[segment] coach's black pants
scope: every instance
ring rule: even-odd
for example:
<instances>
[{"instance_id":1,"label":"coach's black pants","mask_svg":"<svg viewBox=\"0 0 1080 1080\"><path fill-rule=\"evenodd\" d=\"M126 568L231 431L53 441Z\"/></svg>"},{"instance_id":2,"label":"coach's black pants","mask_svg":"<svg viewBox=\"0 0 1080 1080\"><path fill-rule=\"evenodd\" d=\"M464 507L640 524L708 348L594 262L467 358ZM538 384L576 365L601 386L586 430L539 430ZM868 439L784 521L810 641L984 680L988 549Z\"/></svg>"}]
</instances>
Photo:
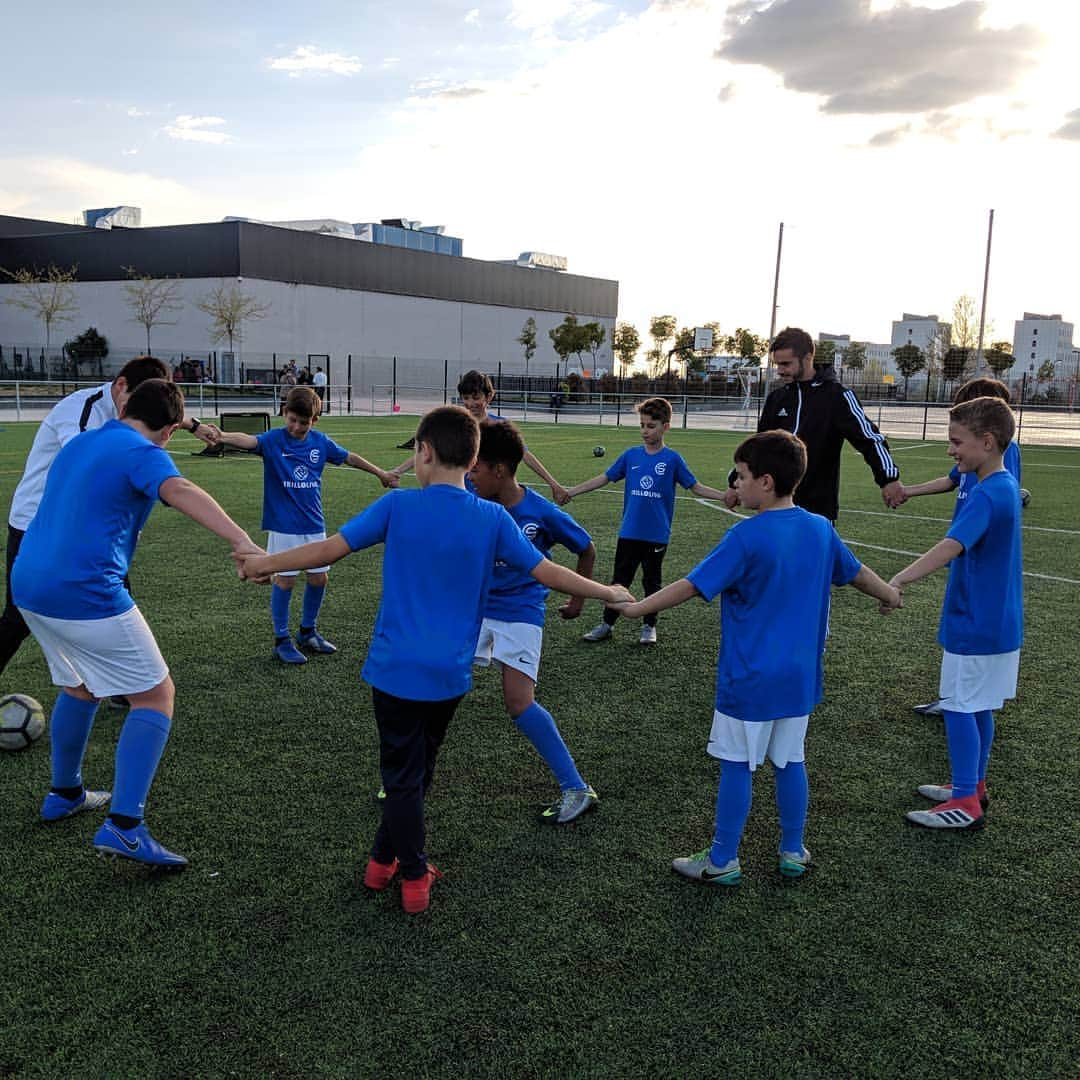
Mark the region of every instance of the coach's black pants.
<instances>
[{"instance_id":1,"label":"coach's black pants","mask_svg":"<svg viewBox=\"0 0 1080 1080\"><path fill-rule=\"evenodd\" d=\"M0 672L2 672L30 632L20 612L13 602L11 590L11 580L12 568L25 532L9 525L6 550L6 603L0 619Z\"/></svg>"},{"instance_id":2,"label":"coach's black pants","mask_svg":"<svg viewBox=\"0 0 1080 1080\"><path fill-rule=\"evenodd\" d=\"M424 814L424 799L432 781L437 754L461 697L438 701L418 701L400 698L373 688L372 693L374 711L380 738L380 770L386 797L383 803L382 820L373 844L372 858L385 865L398 858L402 877L411 881L423 877L427 867Z\"/></svg>"},{"instance_id":3,"label":"coach's black pants","mask_svg":"<svg viewBox=\"0 0 1080 1080\"><path fill-rule=\"evenodd\" d=\"M667 545L646 541L621 538L617 539L612 583L629 587L633 582L639 567L642 571L643 592L646 597L660 590L662 565ZM602 621L609 625L614 625L620 615L617 610L605 607ZM644 617L644 624L651 626L656 626L657 616L653 613Z\"/></svg>"}]
</instances>

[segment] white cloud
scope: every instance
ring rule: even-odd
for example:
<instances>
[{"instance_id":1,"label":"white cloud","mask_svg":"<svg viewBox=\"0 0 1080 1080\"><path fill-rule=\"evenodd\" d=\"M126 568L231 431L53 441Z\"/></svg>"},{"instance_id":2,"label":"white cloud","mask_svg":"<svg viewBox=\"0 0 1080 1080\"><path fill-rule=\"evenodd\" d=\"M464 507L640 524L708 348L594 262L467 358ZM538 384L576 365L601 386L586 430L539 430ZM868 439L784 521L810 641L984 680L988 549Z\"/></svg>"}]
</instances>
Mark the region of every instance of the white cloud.
<instances>
[{"instance_id":1,"label":"white cloud","mask_svg":"<svg viewBox=\"0 0 1080 1080\"><path fill-rule=\"evenodd\" d=\"M609 9L610 5L596 0L513 0L512 9L506 20L519 29L532 31L536 35L542 36L551 32L557 23L564 21L577 25L583 25Z\"/></svg>"},{"instance_id":2,"label":"white cloud","mask_svg":"<svg viewBox=\"0 0 1080 1080\"><path fill-rule=\"evenodd\" d=\"M140 118L149 115L148 113L140 110L136 106L131 106L126 111L127 116L134 118Z\"/></svg>"},{"instance_id":3,"label":"white cloud","mask_svg":"<svg viewBox=\"0 0 1080 1080\"><path fill-rule=\"evenodd\" d=\"M137 148L129 148L121 150L122 156L135 156L139 152Z\"/></svg>"},{"instance_id":4,"label":"white cloud","mask_svg":"<svg viewBox=\"0 0 1080 1080\"><path fill-rule=\"evenodd\" d=\"M297 47L291 56L269 58L267 62L271 69L284 71L294 78L299 77L306 72L322 74L353 75L361 70L362 64L359 57L321 51L315 45L303 45Z\"/></svg>"},{"instance_id":5,"label":"white cloud","mask_svg":"<svg viewBox=\"0 0 1080 1080\"><path fill-rule=\"evenodd\" d=\"M225 119L214 116L197 117L188 115L181 115L176 117L172 124L167 125L161 130L171 138L184 141L200 142L218 145L229 142L232 137L225 132L207 129L225 124Z\"/></svg>"},{"instance_id":6,"label":"white cloud","mask_svg":"<svg viewBox=\"0 0 1080 1080\"><path fill-rule=\"evenodd\" d=\"M479 23L480 13L480 8L473 8L467 12L464 18L464 23L472 25L476 25Z\"/></svg>"}]
</instances>

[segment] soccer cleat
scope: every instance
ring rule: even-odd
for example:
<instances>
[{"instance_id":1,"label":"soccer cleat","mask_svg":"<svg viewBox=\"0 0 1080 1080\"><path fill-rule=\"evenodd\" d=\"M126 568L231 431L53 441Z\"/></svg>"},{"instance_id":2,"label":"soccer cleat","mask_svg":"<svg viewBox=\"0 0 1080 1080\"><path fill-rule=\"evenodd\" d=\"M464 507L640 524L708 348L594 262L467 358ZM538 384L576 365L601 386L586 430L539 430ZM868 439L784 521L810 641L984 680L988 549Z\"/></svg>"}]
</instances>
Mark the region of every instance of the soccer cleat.
<instances>
[{"instance_id":1,"label":"soccer cleat","mask_svg":"<svg viewBox=\"0 0 1080 1080\"><path fill-rule=\"evenodd\" d=\"M143 821L131 829L122 829L108 818L93 837L93 848L102 854L117 856L155 867L166 868L182 868L189 864L185 857L167 850L151 836Z\"/></svg>"},{"instance_id":2,"label":"soccer cleat","mask_svg":"<svg viewBox=\"0 0 1080 1080\"><path fill-rule=\"evenodd\" d=\"M411 437L411 438L400 444L395 445L397 449L406 450L414 450L416 446L415 437Z\"/></svg>"},{"instance_id":3,"label":"soccer cleat","mask_svg":"<svg viewBox=\"0 0 1080 1080\"><path fill-rule=\"evenodd\" d=\"M274 654L280 662L287 664L296 665L307 663L307 657L302 654L291 639L287 638L274 645Z\"/></svg>"},{"instance_id":4,"label":"soccer cleat","mask_svg":"<svg viewBox=\"0 0 1080 1080\"><path fill-rule=\"evenodd\" d=\"M444 876L433 864L428 863L426 872L421 878L413 880L403 879L401 885L401 897L403 910L409 914L418 914L428 909L430 902L430 889L434 881Z\"/></svg>"},{"instance_id":5,"label":"soccer cleat","mask_svg":"<svg viewBox=\"0 0 1080 1080\"><path fill-rule=\"evenodd\" d=\"M51 790L45 797L40 810L40 817L47 822L59 821L81 812L95 810L105 805L111 797L111 791L93 791L85 790L77 799L69 799Z\"/></svg>"},{"instance_id":6,"label":"soccer cleat","mask_svg":"<svg viewBox=\"0 0 1080 1080\"><path fill-rule=\"evenodd\" d=\"M639 641L641 645L653 645L657 643L657 631L655 626L644 625L642 629Z\"/></svg>"},{"instance_id":7,"label":"soccer cleat","mask_svg":"<svg viewBox=\"0 0 1080 1080\"><path fill-rule=\"evenodd\" d=\"M942 785L924 784L917 788L918 794L932 801L940 803L952 800L952 785ZM984 783L980 783L976 793L983 811L987 809L989 804L989 797Z\"/></svg>"},{"instance_id":8,"label":"soccer cleat","mask_svg":"<svg viewBox=\"0 0 1080 1080\"><path fill-rule=\"evenodd\" d=\"M366 868L363 880L364 886L373 891L382 891L389 885L398 872L399 864L397 858L388 864L377 862L374 858L370 858Z\"/></svg>"},{"instance_id":9,"label":"soccer cleat","mask_svg":"<svg viewBox=\"0 0 1080 1080\"><path fill-rule=\"evenodd\" d=\"M778 868L781 875L790 878L797 878L802 876L806 871L810 863L811 858L809 850L804 847L801 852L779 852L778 859Z\"/></svg>"},{"instance_id":10,"label":"soccer cleat","mask_svg":"<svg viewBox=\"0 0 1080 1080\"><path fill-rule=\"evenodd\" d=\"M709 858L710 849L707 848L693 855L673 859L672 868L678 874L709 885L732 886L739 884L742 876L738 858L732 859L722 867L713 866Z\"/></svg>"},{"instance_id":11,"label":"soccer cleat","mask_svg":"<svg viewBox=\"0 0 1080 1080\"><path fill-rule=\"evenodd\" d=\"M929 703L913 706L913 711L918 714L924 716L929 716L942 715L943 711L942 705L940 699Z\"/></svg>"},{"instance_id":12,"label":"soccer cleat","mask_svg":"<svg viewBox=\"0 0 1080 1080\"><path fill-rule=\"evenodd\" d=\"M573 789L564 791L556 802L542 812L541 818L549 823L558 824L566 824L575 820L592 808L598 803L598 795L590 786L583 789Z\"/></svg>"},{"instance_id":13,"label":"soccer cleat","mask_svg":"<svg viewBox=\"0 0 1080 1080\"><path fill-rule=\"evenodd\" d=\"M299 647L318 654L331 654L337 652L337 647L324 638L316 629L307 634L302 633L297 635L296 642Z\"/></svg>"},{"instance_id":14,"label":"soccer cleat","mask_svg":"<svg viewBox=\"0 0 1080 1080\"><path fill-rule=\"evenodd\" d=\"M951 799L925 811L917 810L906 813L907 820L914 824L931 829L972 830L981 829L985 823L985 818L976 795L961 799Z\"/></svg>"},{"instance_id":15,"label":"soccer cleat","mask_svg":"<svg viewBox=\"0 0 1080 1080\"><path fill-rule=\"evenodd\" d=\"M386 792L384 786L381 785L373 797L377 805L381 805L387 798Z\"/></svg>"},{"instance_id":16,"label":"soccer cleat","mask_svg":"<svg viewBox=\"0 0 1080 1080\"><path fill-rule=\"evenodd\" d=\"M605 623L601 623L588 632L584 634L582 640L593 643L607 640L612 637L612 627Z\"/></svg>"}]
</instances>

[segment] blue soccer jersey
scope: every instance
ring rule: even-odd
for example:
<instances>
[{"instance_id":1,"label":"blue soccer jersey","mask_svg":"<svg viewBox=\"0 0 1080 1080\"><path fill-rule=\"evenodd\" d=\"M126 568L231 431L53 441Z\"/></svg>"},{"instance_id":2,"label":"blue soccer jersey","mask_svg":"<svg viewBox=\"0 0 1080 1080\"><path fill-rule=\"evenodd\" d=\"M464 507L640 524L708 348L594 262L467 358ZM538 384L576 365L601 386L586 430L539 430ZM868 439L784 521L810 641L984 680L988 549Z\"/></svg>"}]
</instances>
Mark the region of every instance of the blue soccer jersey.
<instances>
[{"instance_id":1,"label":"blue soccer jersey","mask_svg":"<svg viewBox=\"0 0 1080 1080\"><path fill-rule=\"evenodd\" d=\"M591 545L591 537L571 516L532 490L526 488L524 497L514 506L506 508L524 535L544 558L550 558L551 547L560 543L576 556L582 553ZM529 574L513 567L500 559L495 565L493 580L483 612L484 617L510 622L521 622L539 626L544 626L546 598L549 590Z\"/></svg>"},{"instance_id":2,"label":"blue soccer jersey","mask_svg":"<svg viewBox=\"0 0 1080 1080\"><path fill-rule=\"evenodd\" d=\"M956 500L954 504L953 521L964 507L967 499L978 483L977 475L973 472L961 473L958 466L954 466L949 473L949 478L957 488ZM1021 485L1021 460L1019 448L1015 442L1010 442L1003 456L1003 463L1008 472L1015 478L1017 485Z\"/></svg>"},{"instance_id":3,"label":"blue soccer jersey","mask_svg":"<svg viewBox=\"0 0 1080 1080\"><path fill-rule=\"evenodd\" d=\"M821 699L823 688L823 659L832 586L847 584L858 574L861 564L840 540L829 520L799 508L762 512L733 526L713 551L687 577L707 601L721 595L721 642L718 661L715 709L743 721L765 721L809 714Z\"/></svg>"},{"instance_id":4,"label":"blue soccer jersey","mask_svg":"<svg viewBox=\"0 0 1080 1080\"><path fill-rule=\"evenodd\" d=\"M496 503L484 501L454 486L439 484L416 490L399 490L388 493L343 526L340 533L353 551L383 542L382 597L362 675L369 684L386 693L409 700L446 700L464 694L470 688L473 656L494 566L501 560L512 570L528 574L543 558L506 511Z\"/></svg>"},{"instance_id":5,"label":"blue soccer jersey","mask_svg":"<svg viewBox=\"0 0 1080 1080\"><path fill-rule=\"evenodd\" d=\"M77 436L59 452L50 470L41 502L24 536L10 579L15 605L48 617L78 620L101 619L124 613L135 604L123 583L140 533L158 497L162 482L180 473L169 455L125 422L111 420L102 427Z\"/></svg>"},{"instance_id":6,"label":"blue soccer jersey","mask_svg":"<svg viewBox=\"0 0 1080 1080\"><path fill-rule=\"evenodd\" d=\"M1001 471L992 474L977 484L966 501L965 509L954 520L946 536L963 545L964 552L951 562L937 641L946 651L960 655L995 655L1020 649L1023 639L1021 508L1017 482L1009 472Z\"/></svg>"},{"instance_id":7,"label":"blue soccer jersey","mask_svg":"<svg viewBox=\"0 0 1080 1080\"><path fill-rule=\"evenodd\" d=\"M609 481L625 480L622 524L618 534L620 538L646 541L658 544L667 544L670 538L674 509L676 483L685 488L693 488L697 480L679 453L667 447L652 455L642 445L624 451L605 473Z\"/></svg>"},{"instance_id":8,"label":"blue soccer jersey","mask_svg":"<svg viewBox=\"0 0 1080 1080\"><path fill-rule=\"evenodd\" d=\"M325 528L321 494L322 473L327 464L340 465L348 458L348 451L317 430L311 429L303 440L292 439L283 428L275 428L257 436L256 453L262 456L264 469L264 484L262 528L269 531L298 535L322 532Z\"/></svg>"}]
</instances>

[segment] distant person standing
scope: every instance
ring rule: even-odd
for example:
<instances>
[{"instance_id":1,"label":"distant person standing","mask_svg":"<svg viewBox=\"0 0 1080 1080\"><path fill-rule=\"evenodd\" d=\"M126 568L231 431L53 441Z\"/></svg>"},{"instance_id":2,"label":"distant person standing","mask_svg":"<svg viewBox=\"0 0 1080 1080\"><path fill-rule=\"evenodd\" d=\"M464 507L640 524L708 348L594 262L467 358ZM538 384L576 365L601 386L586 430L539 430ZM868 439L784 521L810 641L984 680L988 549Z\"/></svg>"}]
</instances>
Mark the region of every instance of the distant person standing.
<instances>
[{"instance_id":1,"label":"distant person standing","mask_svg":"<svg viewBox=\"0 0 1080 1080\"><path fill-rule=\"evenodd\" d=\"M758 432L782 429L798 436L807 447L806 474L793 495L795 504L835 522L839 511L839 481L841 454L845 439L864 457L889 509L902 504L904 495L897 466L891 456L886 438L865 414L855 394L840 382L831 366L814 366L814 343L809 334L800 328L785 328L771 343L770 355L782 384L767 396L758 425ZM730 485L723 500L729 509L739 502L735 489Z\"/></svg>"},{"instance_id":2,"label":"distant person standing","mask_svg":"<svg viewBox=\"0 0 1080 1080\"><path fill-rule=\"evenodd\" d=\"M316 371L312 377L312 384L315 390L323 404L323 412L329 411L326 399L326 395L328 380L327 376L322 367L316 367Z\"/></svg>"}]
</instances>

